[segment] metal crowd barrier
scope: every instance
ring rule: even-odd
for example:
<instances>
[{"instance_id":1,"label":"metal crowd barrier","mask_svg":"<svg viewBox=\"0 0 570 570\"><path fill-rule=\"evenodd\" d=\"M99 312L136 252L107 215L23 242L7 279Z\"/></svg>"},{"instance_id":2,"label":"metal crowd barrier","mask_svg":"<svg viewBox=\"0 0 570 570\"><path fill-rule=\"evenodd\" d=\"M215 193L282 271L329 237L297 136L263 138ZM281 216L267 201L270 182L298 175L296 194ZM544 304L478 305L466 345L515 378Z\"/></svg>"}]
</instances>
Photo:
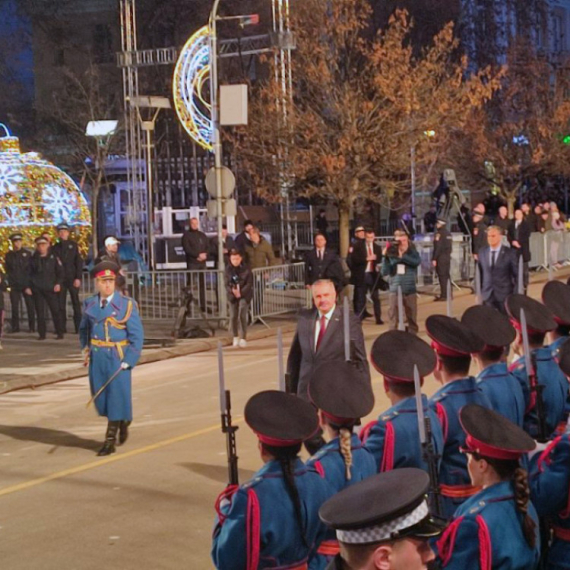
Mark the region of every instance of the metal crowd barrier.
<instances>
[{"instance_id":1,"label":"metal crowd barrier","mask_svg":"<svg viewBox=\"0 0 570 570\"><path fill-rule=\"evenodd\" d=\"M551 266L567 263L570 258L570 233L563 231L548 231L543 233L536 232L531 234L530 239L530 247L531 259L529 263L529 267L536 270L547 269Z\"/></svg>"}]
</instances>

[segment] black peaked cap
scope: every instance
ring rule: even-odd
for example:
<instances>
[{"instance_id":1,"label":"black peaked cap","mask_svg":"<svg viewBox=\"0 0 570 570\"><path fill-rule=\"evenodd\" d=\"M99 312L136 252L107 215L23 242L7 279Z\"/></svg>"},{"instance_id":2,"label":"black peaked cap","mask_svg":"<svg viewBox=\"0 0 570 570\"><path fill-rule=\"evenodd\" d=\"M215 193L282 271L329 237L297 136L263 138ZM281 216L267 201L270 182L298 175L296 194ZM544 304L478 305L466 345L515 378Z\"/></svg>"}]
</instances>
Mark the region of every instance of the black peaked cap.
<instances>
[{"instance_id":1,"label":"black peaked cap","mask_svg":"<svg viewBox=\"0 0 570 570\"><path fill-rule=\"evenodd\" d=\"M566 325L570 325L570 286L567 285L559 281L549 281L544 287L542 293L542 300L544 304L552 313L555 319L559 324Z\"/></svg>"},{"instance_id":2,"label":"black peaked cap","mask_svg":"<svg viewBox=\"0 0 570 570\"><path fill-rule=\"evenodd\" d=\"M459 355L468 355L480 352L484 349L484 344L483 340L466 326L456 319L442 315L431 315L426 321L426 329L429 336L439 345L444 348L457 353Z\"/></svg>"},{"instance_id":3,"label":"black peaked cap","mask_svg":"<svg viewBox=\"0 0 570 570\"><path fill-rule=\"evenodd\" d=\"M521 309L524 309L527 327L528 330L532 330L540 333L544 333L555 329L557 325L552 312L544 305L536 300L521 294L513 294L506 298L505 306L508 313L515 321L521 323Z\"/></svg>"},{"instance_id":4,"label":"black peaked cap","mask_svg":"<svg viewBox=\"0 0 570 570\"><path fill-rule=\"evenodd\" d=\"M425 377L432 373L436 366L437 360L435 353L431 346L417 336L407 332L394 330L381 335L374 341L371 351L371 362L376 370L389 378L404 382L414 382L414 366L417 365L420 377Z\"/></svg>"},{"instance_id":5,"label":"black peaked cap","mask_svg":"<svg viewBox=\"0 0 570 570\"><path fill-rule=\"evenodd\" d=\"M484 305L475 305L466 310L461 319L462 324L466 325L471 331L482 339L487 347L494 347L501 348L509 345L516 339L516 332L508 317L492 307Z\"/></svg>"},{"instance_id":6,"label":"black peaked cap","mask_svg":"<svg viewBox=\"0 0 570 570\"><path fill-rule=\"evenodd\" d=\"M309 397L316 407L328 414L345 419L361 419L371 412L374 406L374 397L369 377L365 371L357 368L349 362L326 362L317 367L314 371L309 384Z\"/></svg>"},{"instance_id":7,"label":"black peaked cap","mask_svg":"<svg viewBox=\"0 0 570 570\"><path fill-rule=\"evenodd\" d=\"M254 432L260 436L283 442L301 442L311 437L317 432L319 425L317 413L314 407L308 402L294 395L279 391L270 390L258 393L251 397L246 404L244 412L246 422Z\"/></svg>"}]
</instances>

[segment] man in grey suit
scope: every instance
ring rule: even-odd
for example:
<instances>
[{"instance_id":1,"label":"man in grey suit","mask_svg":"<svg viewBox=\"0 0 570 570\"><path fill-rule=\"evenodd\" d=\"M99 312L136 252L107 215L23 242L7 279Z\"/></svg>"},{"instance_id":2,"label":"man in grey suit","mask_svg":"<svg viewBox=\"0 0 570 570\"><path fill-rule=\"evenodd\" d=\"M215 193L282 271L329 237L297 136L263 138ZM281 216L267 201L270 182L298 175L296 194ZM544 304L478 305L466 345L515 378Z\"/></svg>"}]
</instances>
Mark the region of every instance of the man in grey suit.
<instances>
[{"instance_id":1,"label":"man in grey suit","mask_svg":"<svg viewBox=\"0 0 570 570\"><path fill-rule=\"evenodd\" d=\"M481 291L484 304L491 306L506 314L506 310L504 304L507 297L515 291L518 273L518 256L512 249L502 244L502 231L500 227L492 226L487 231L487 240L488 246L481 248L478 255L478 269L481 274Z\"/></svg>"},{"instance_id":2,"label":"man in grey suit","mask_svg":"<svg viewBox=\"0 0 570 570\"><path fill-rule=\"evenodd\" d=\"M287 368L291 383L291 389L300 397L308 401L309 384L314 370L324 362L336 361L341 362L345 360L344 343L344 319L342 309L336 305L336 293L334 283L329 280L319 280L314 283L311 289L315 308L310 310L303 310L299 315L296 333L288 357ZM369 376L369 371L361 323L357 316L350 312L350 338L353 348L351 357L355 366L363 367ZM311 455L325 442L320 435L304 443Z\"/></svg>"}]
</instances>

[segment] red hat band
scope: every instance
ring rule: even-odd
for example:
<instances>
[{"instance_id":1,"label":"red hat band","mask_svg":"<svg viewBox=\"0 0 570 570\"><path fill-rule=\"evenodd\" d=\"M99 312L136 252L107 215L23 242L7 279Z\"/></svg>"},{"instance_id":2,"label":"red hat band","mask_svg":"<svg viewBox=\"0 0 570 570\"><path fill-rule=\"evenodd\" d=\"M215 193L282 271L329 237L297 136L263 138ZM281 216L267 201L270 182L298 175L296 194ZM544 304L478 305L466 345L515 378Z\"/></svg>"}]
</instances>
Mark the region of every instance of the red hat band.
<instances>
[{"instance_id":1,"label":"red hat band","mask_svg":"<svg viewBox=\"0 0 570 570\"><path fill-rule=\"evenodd\" d=\"M436 340L432 340L431 346L439 355L453 357L465 357L470 355L470 353L460 352L440 344Z\"/></svg>"},{"instance_id":2,"label":"red hat band","mask_svg":"<svg viewBox=\"0 0 570 570\"><path fill-rule=\"evenodd\" d=\"M106 269L96 273L95 278L100 279L108 279L116 277L116 273L109 269Z\"/></svg>"},{"instance_id":3,"label":"red hat band","mask_svg":"<svg viewBox=\"0 0 570 570\"><path fill-rule=\"evenodd\" d=\"M512 325L518 332L522 332L522 326L520 322L514 318L510 317L510 321ZM527 325L527 332L530 334L541 334L547 332L545 331L540 331L532 328Z\"/></svg>"},{"instance_id":4,"label":"red hat band","mask_svg":"<svg viewBox=\"0 0 570 570\"><path fill-rule=\"evenodd\" d=\"M517 460L521 458L524 453L520 451L500 449L489 445L479 440L468 434L467 433L465 444L465 451L472 453L474 452L482 456L502 460Z\"/></svg>"}]
</instances>

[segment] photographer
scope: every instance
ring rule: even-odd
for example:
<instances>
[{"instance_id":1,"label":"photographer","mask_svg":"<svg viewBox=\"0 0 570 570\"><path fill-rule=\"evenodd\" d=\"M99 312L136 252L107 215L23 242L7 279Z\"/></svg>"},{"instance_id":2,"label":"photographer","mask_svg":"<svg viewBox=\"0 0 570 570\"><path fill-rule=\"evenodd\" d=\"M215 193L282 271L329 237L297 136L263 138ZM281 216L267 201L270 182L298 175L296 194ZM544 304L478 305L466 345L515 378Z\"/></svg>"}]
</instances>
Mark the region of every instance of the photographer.
<instances>
[{"instance_id":1,"label":"photographer","mask_svg":"<svg viewBox=\"0 0 570 570\"><path fill-rule=\"evenodd\" d=\"M253 296L253 276L250 268L245 265L241 254L237 249L231 249L229 256L229 263L226 267L225 272L225 280L230 312L230 321L233 338L233 346L247 347L246 337L248 318L249 306Z\"/></svg>"},{"instance_id":2,"label":"photographer","mask_svg":"<svg viewBox=\"0 0 570 570\"><path fill-rule=\"evenodd\" d=\"M401 287L405 315L407 322L407 331L414 334L418 333L417 314L417 291L416 287L417 269L421 262L421 258L414 245L410 243L409 236L404 232L397 230L394 235L394 240L387 245L383 252L384 257L382 269L383 276L389 276L390 290L390 305L389 309L390 331L398 328L398 287Z\"/></svg>"}]
</instances>

